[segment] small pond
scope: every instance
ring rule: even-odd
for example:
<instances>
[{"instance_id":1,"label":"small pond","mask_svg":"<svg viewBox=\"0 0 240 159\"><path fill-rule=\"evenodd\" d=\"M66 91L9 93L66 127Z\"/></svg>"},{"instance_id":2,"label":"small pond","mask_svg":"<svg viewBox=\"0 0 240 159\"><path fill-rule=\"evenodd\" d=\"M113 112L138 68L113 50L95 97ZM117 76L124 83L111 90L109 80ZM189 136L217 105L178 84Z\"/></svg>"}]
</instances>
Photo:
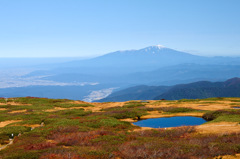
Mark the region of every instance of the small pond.
<instances>
[{"instance_id":1,"label":"small pond","mask_svg":"<svg viewBox=\"0 0 240 159\"><path fill-rule=\"evenodd\" d=\"M185 116L181 116L177 117L171 117L155 118L143 120L141 120L132 124L142 127L162 128L172 127L185 126L191 126L200 125L206 122L207 121L200 117Z\"/></svg>"}]
</instances>

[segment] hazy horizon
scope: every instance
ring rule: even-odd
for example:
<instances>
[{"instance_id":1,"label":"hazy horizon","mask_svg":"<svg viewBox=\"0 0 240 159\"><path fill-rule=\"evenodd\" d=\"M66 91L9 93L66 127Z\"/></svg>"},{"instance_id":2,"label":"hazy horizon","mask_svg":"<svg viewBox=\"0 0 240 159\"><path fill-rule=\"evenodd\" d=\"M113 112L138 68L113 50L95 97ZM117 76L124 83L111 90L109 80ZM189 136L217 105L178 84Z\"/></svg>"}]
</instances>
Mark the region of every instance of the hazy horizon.
<instances>
[{"instance_id":1,"label":"hazy horizon","mask_svg":"<svg viewBox=\"0 0 240 159\"><path fill-rule=\"evenodd\" d=\"M120 50L116 50L114 51L101 54L92 55L88 55L72 56L42 56L36 57L38 56L31 57L33 56L23 57L0 57L0 59L62 59L66 58L64 59L82 60L89 59L105 55L116 52L133 51L141 50L149 47L160 46L158 45L150 45L152 46L147 46L142 48L134 49ZM240 53L239 55L214 55L208 54L200 55L196 53L192 53L192 52L187 50L183 51L170 48L164 46L164 48L170 49L174 50L179 51L193 55L195 55L205 57L240 57Z\"/></svg>"}]
</instances>

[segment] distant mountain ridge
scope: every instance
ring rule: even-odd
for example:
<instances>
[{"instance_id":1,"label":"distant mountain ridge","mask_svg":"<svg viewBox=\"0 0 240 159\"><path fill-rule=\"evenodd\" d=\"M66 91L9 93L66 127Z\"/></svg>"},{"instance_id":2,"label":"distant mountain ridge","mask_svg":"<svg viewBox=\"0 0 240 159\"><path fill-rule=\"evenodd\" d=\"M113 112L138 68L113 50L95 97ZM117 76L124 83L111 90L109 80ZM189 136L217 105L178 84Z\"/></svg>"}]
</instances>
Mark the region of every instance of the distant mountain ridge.
<instances>
[{"instance_id":1,"label":"distant mountain ridge","mask_svg":"<svg viewBox=\"0 0 240 159\"><path fill-rule=\"evenodd\" d=\"M157 100L164 99L168 100L191 99L198 99L214 97L240 97L240 78L235 77L224 82L216 82L202 81L186 84L181 84L173 86L137 86L129 88L116 92L113 93L109 96L103 99L97 101L100 102L109 102L135 100Z\"/></svg>"},{"instance_id":2,"label":"distant mountain ridge","mask_svg":"<svg viewBox=\"0 0 240 159\"><path fill-rule=\"evenodd\" d=\"M74 68L72 67L79 68L82 72L81 68L88 68L90 72L92 72L91 68L96 67L102 72L101 68L105 69L105 72L111 72L117 71L121 73L126 73L142 71L147 71L166 66L175 65L185 63L201 63L210 58L206 57L203 57L175 50L157 45L158 46L150 46L142 49L136 50L132 50L118 51L106 54L92 59L68 62L61 65L61 67L70 68ZM111 68L107 70L106 68Z\"/></svg>"},{"instance_id":3,"label":"distant mountain ridge","mask_svg":"<svg viewBox=\"0 0 240 159\"><path fill-rule=\"evenodd\" d=\"M44 69L44 74L52 76L56 74L73 73L89 75L116 74L127 74L131 73L153 71L165 67L187 64L210 65L238 65L240 62L240 58L238 57L233 58L229 57L208 57L193 55L185 52L179 51L158 45L146 47L142 49L136 50L130 50L118 51L110 53L97 57L91 59L81 60L77 60L54 65L48 70ZM41 75L42 71L36 71L33 75Z\"/></svg>"},{"instance_id":4,"label":"distant mountain ridge","mask_svg":"<svg viewBox=\"0 0 240 159\"><path fill-rule=\"evenodd\" d=\"M49 87L48 83L62 83L72 85L72 86L80 83L94 83L97 85L80 87L75 91L71 93L75 100L77 97L81 100L88 98L93 92L105 92L101 90L120 90L131 86L146 85L146 87L141 87L147 92L144 94L138 95L134 93L128 95L133 99L144 98L142 99L153 97L155 90L159 96L169 90L169 87L177 84L188 83L199 81L211 81L209 82L223 81L235 77L240 77L240 57L209 57L199 56L157 45L158 46L151 46L136 50L129 50L112 52L101 56L90 59L77 59L74 61L69 61L69 59L62 63L46 64L33 67L29 66L30 70L28 74L24 74L21 76L17 76L16 80L12 80L12 77L6 78L4 76L5 81L0 83L0 84L8 86L11 81L17 84L19 88L13 89L9 88L9 89L0 90L2 96L6 95L13 96L24 96L27 90L35 96L39 96L59 98L68 98L72 95L67 95L63 92L56 90L63 90L60 85L53 87ZM47 87L39 87L39 91L32 88L33 87L21 88L27 84L29 86L35 86L40 83ZM161 85L165 86L160 88L155 88L155 86L159 86ZM33 84L30 79L37 81ZM150 89L148 85L154 85ZM49 92L52 88L54 91ZM69 87L65 87L66 91Z\"/></svg>"},{"instance_id":5,"label":"distant mountain ridge","mask_svg":"<svg viewBox=\"0 0 240 159\"><path fill-rule=\"evenodd\" d=\"M126 85L139 85L137 84L158 85L166 84L169 85L178 84L184 81L189 82L200 80L209 80L214 81L221 80L225 80L233 77L240 76L239 70L240 66L240 58L222 57L208 57L198 56L157 45L158 46L151 46L137 50L129 50L112 52L95 58L84 60L78 60L61 64L52 69L33 72L27 76L29 77L34 76L40 76L44 75L43 79L65 82L85 82L114 83L126 83ZM227 69L227 72L221 72ZM210 75L214 74L214 76Z\"/></svg>"}]
</instances>

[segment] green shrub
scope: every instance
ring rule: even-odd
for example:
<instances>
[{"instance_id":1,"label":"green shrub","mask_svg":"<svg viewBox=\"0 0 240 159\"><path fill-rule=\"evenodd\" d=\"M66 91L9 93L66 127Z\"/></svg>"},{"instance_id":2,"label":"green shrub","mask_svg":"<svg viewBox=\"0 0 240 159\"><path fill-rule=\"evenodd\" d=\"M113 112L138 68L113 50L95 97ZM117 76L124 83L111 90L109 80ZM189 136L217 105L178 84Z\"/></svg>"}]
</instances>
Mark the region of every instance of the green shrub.
<instances>
[{"instance_id":1,"label":"green shrub","mask_svg":"<svg viewBox=\"0 0 240 159\"><path fill-rule=\"evenodd\" d=\"M6 126L1 128L0 129L0 144L6 144L6 142L9 138L13 138L13 137L18 136L19 133L21 133L21 134L25 132L27 132L31 130L31 128L23 126ZM13 136L12 135L13 133Z\"/></svg>"},{"instance_id":2,"label":"green shrub","mask_svg":"<svg viewBox=\"0 0 240 159\"><path fill-rule=\"evenodd\" d=\"M80 104L66 103L57 103L59 104L54 104L54 106L64 108L78 107L94 107L94 105L88 104Z\"/></svg>"},{"instance_id":3,"label":"green shrub","mask_svg":"<svg viewBox=\"0 0 240 159\"><path fill-rule=\"evenodd\" d=\"M10 154L6 157L3 158L5 159L39 159L40 155L38 152L30 151L24 151L22 152L14 152L11 154Z\"/></svg>"},{"instance_id":4,"label":"green shrub","mask_svg":"<svg viewBox=\"0 0 240 159\"><path fill-rule=\"evenodd\" d=\"M163 108L159 108L158 110L168 113L184 113L189 112L200 111L195 109L190 108L180 107L161 107Z\"/></svg>"},{"instance_id":5,"label":"green shrub","mask_svg":"<svg viewBox=\"0 0 240 159\"><path fill-rule=\"evenodd\" d=\"M59 114L67 118L71 118L84 116L88 115L92 113L92 111L84 111L84 109L71 109L69 110L62 110L55 113L58 114Z\"/></svg>"},{"instance_id":6,"label":"green shrub","mask_svg":"<svg viewBox=\"0 0 240 159\"><path fill-rule=\"evenodd\" d=\"M107 111L103 114L105 115L113 117L117 119L121 119L132 118L136 119L135 118L139 120L141 117L142 116L147 114L147 108L143 107L145 108L134 108L120 107L117 107L113 108L104 109L101 111Z\"/></svg>"},{"instance_id":7,"label":"green shrub","mask_svg":"<svg viewBox=\"0 0 240 159\"><path fill-rule=\"evenodd\" d=\"M203 118L208 121L212 121L213 120L214 122L225 121L229 121L236 122L240 121L240 110L217 110L219 111L214 111L208 112L203 115Z\"/></svg>"},{"instance_id":8,"label":"green shrub","mask_svg":"<svg viewBox=\"0 0 240 159\"><path fill-rule=\"evenodd\" d=\"M200 99L203 101L215 101L224 100L228 98L220 97L216 97L212 98Z\"/></svg>"},{"instance_id":9,"label":"green shrub","mask_svg":"<svg viewBox=\"0 0 240 159\"><path fill-rule=\"evenodd\" d=\"M145 104L141 102L136 101L132 101L127 103L122 107L127 108L134 108L141 107L145 106Z\"/></svg>"},{"instance_id":10,"label":"green shrub","mask_svg":"<svg viewBox=\"0 0 240 159\"><path fill-rule=\"evenodd\" d=\"M122 111L116 112L111 112L113 113L109 115L117 119L122 119L131 118L135 119L135 118L139 120L140 120L141 116L148 114L145 112L147 111L139 110L126 110Z\"/></svg>"},{"instance_id":11,"label":"green shrub","mask_svg":"<svg viewBox=\"0 0 240 159\"><path fill-rule=\"evenodd\" d=\"M201 99L181 99L179 100L177 101L179 102L197 102Z\"/></svg>"}]
</instances>

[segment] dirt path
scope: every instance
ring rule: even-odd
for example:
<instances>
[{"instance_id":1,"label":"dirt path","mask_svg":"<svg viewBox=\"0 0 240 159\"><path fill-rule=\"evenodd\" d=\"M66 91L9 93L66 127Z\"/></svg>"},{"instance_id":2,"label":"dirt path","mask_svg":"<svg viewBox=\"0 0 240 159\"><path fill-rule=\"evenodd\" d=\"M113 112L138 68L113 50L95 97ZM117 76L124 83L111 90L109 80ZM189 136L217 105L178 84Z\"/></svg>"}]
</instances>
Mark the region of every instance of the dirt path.
<instances>
[{"instance_id":1,"label":"dirt path","mask_svg":"<svg viewBox=\"0 0 240 159\"><path fill-rule=\"evenodd\" d=\"M23 120L10 120L6 121L0 122L0 127L4 127L8 125L9 124L22 121ZM10 142L9 143L5 145L1 146L0 144L0 152L3 148L4 149L8 146L12 144L13 144L13 139L12 139L8 141Z\"/></svg>"},{"instance_id":2,"label":"dirt path","mask_svg":"<svg viewBox=\"0 0 240 159\"><path fill-rule=\"evenodd\" d=\"M1 126L3 127L11 123L18 122L22 120L8 120L10 121L1 122L0 124L0 128ZM0 145L0 151L6 148L10 145L13 144L14 139L9 139L9 143L5 145ZM41 124L27 125L22 125L25 126L33 128L31 130L35 129L34 128L43 126L46 125L42 122ZM2 125L1 124L2 122Z\"/></svg>"},{"instance_id":3,"label":"dirt path","mask_svg":"<svg viewBox=\"0 0 240 159\"><path fill-rule=\"evenodd\" d=\"M0 147L0 152L3 148L4 149L8 146L12 144L13 144L13 139L11 139L10 141L9 139L9 143Z\"/></svg>"}]
</instances>

